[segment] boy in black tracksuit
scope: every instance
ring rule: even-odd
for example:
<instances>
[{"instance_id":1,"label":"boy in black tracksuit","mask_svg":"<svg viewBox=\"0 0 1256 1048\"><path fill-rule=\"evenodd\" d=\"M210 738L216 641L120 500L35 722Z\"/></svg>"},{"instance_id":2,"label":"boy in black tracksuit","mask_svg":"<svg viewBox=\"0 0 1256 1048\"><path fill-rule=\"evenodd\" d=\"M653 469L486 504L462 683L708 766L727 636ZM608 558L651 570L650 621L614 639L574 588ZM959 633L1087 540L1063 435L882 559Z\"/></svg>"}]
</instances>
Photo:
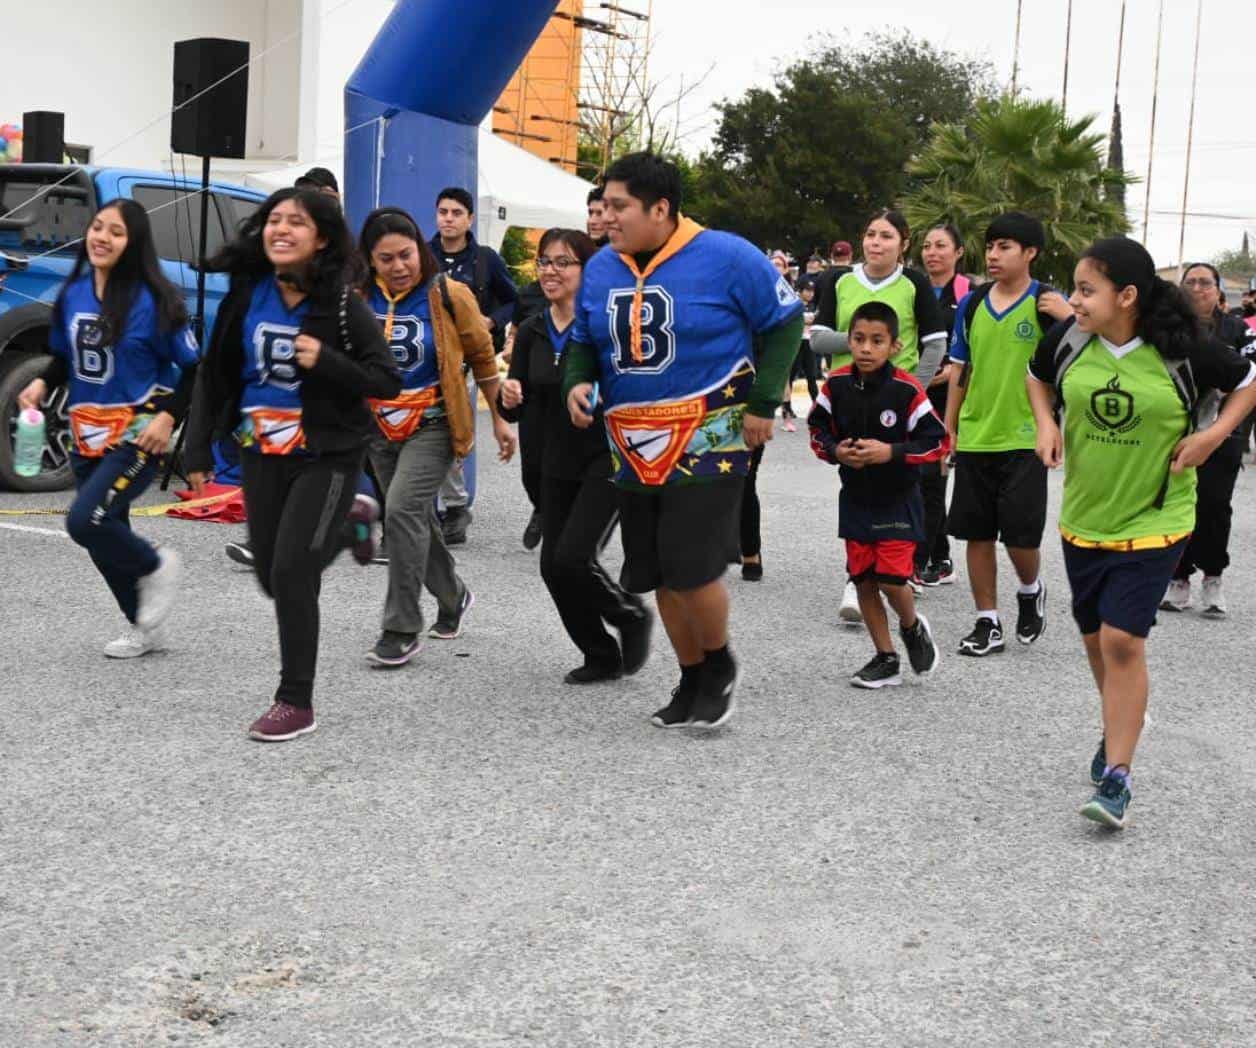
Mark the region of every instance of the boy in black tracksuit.
<instances>
[{"instance_id":1,"label":"boy in black tracksuit","mask_svg":"<svg viewBox=\"0 0 1256 1048\"><path fill-rule=\"evenodd\" d=\"M813 452L823 461L840 465L842 485L839 500L839 536L846 540L847 570L858 591L860 610L876 648L876 656L850 679L854 687L877 688L901 684L899 665L880 594L884 593L899 618L900 629L913 670L923 676L934 670L939 654L926 619L915 610L913 593L907 583L913 571L916 544L924 539L923 503L919 485L920 464L940 460L950 448L946 430L917 379L888 363L899 347L897 313L886 303L871 301L857 308L848 331L853 363L828 377L808 418Z\"/></svg>"}]
</instances>

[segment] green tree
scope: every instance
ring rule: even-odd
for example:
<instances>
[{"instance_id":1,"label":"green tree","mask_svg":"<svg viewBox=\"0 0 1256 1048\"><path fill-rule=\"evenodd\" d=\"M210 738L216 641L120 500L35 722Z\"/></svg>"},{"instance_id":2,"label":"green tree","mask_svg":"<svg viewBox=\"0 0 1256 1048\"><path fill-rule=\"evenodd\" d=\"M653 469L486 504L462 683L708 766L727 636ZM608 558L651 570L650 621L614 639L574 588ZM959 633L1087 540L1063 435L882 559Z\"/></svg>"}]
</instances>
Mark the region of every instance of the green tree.
<instances>
[{"instance_id":1,"label":"green tree","mask_svg":"<svg viewBox=\"0 0 1256 1048\"><path fill-rule=\"evenodd\" d=\"M1057 102L1004 98L979 102L974 117L965 124L954 123L937 126L927 147L909 168L918 185L903 198L902 207L909 222L918 230L940 221L953 220L964 233L967 258L978 261L984 257L983 232L993 217L1008 210L1022 210L1041 219L1047 231L1047 247L1034 273L1064 288L1070 287L1077 256L1094 238L1126 232L1129 227L1116 187L1134 183L1132 176L1106 166L1103 149L1105 136L1092 130L1095 118L1067 119Z\"/></svg>"},{"instance_id":2,"label":"green tree","mask_svg":"<svg viewBox=\"0 0 1256 1048\"><path fill-rule=\"evenodd\" d=\"M1225 251L1212 258L1212 263L1224 277L1246 286L1248 281L1256 274L1256 257L1251 252L1248 234L1244 232L1239 251Z\"/></svg>"},{"instance_id":3,"label":"green tree","mask_svg":"<svg viewBox=\"0 0 1256 1048\"><path fill-rule=\"evenodd\" d=\"M992 73L988 64L945 52L905 34L875 34L855 44L824 43L808 57L781 70L771 89L753 88L736 100L719 103L720 122L712 147L693 164L693 191L686 210L706 224L734 231L763 246L786 247L803 254L840 236L854 240L869 212L897 198L908 187L907 162L924 143L935 120L965 120L979 95L991 89Z\"/></svg>"}]
</instances>

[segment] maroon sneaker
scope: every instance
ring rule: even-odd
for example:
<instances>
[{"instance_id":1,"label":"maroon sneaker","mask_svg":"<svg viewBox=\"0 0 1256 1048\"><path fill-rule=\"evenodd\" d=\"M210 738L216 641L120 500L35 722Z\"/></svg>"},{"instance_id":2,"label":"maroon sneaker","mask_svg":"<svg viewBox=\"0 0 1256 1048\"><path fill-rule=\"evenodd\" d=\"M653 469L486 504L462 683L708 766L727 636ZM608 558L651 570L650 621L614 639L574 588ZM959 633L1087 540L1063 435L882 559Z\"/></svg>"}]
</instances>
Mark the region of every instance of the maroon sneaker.
<instances>
[{"instance_id":1,"label":"maroon sneaker","mask_svg":"<svg viewBox=\"0 0 1256 1048\"><path fill-rule=\"evenodd\" d=\"M264 742L278 742L287 741L315 731L317 727L312 708L294 706L281 701L275 701L269 709L250 726L248 734L251 739Z\"/></svg>"},{"instance_id":2,"label":"maroon sneaker","mask_svg":"<svg viewBox=\"0 0 1256 1048\"><path fill-rule=\"evenodd\" d=\"M355 497L346 518L351 532L349 547L356 562L363 566L371 564L381 540L380 513L380 505L373 497L358 493Z\"/></svg>"}]
</instances>

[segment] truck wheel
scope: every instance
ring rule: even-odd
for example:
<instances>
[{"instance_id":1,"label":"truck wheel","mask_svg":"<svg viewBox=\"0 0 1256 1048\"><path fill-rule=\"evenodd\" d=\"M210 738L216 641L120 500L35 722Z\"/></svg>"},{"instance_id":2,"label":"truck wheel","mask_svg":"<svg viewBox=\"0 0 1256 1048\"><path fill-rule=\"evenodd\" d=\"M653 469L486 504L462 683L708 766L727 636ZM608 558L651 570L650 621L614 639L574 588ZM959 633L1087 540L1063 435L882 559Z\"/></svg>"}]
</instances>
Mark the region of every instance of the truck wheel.
<instances>
[{"instance_id":1,"label":"truck wheel","mask_svg":"<svg viewBox=\"0 0 1256 1048\"><path fill-rule=\"evenodd\" d=\"M60 386L50 390L41 408L46 418L46 438L41 472L33 477L19 476L14 467L14 446L17 423L17 397L27 384L46 371L50 359L45 355L24 355L20 360L6 369L0 379L0 485L10 490L25 492L47 492L67 489L74 484L70 463L71 434L68 415L68 387Z\"/></svg>"}]
</instances>

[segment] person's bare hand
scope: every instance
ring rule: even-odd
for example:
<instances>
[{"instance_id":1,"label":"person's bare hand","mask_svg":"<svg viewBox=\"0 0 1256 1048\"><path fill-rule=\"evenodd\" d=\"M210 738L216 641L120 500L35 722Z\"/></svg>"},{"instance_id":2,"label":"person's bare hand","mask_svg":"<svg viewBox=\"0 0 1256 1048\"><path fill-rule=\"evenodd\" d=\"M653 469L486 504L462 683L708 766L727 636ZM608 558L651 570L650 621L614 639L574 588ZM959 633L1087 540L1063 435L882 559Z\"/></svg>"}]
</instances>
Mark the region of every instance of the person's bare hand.
<instances>
[{"instance_id":1,"label":"person's bare hand","mask_svg":"<svg viewBox=\"0 0 1256 1048\"><path fill-rule=\"evenodd\" d=\"M773 419L764 419L746 412L743 417L743 438L750 449L755 450L762 446L773 438L774 432Z\"/></svg>"},{"instance_id":2,"label":"person's bare hand","mask_svg":"<svg viewBox=\"0 0 1256 1048\"><path fill-rule=\"evenodd\" d=\"M504 407L512 410L520 405L523 401L523 392L521 383L515 379L507 379L502 382L501 393L501 402Z\"/></svg>"},{"instance_id":3,"label":"person's bare hand","mask_svg":"<svg viewBox=\"0 0 1256 1048\"><path fill-rule=\"evenodd\" d=\"M35 378L18 394L17 401L18 410L39 409L47 395L47 385L43 378Z\"/></svg>"},{"instance_id":4,"label":"person's bare hand","mask_svg":"<svg viewBox=\"0 0 1256 1048\"><path fill-rule=\"evenodd\" d=\"M579 383L571 389L567 401L568 410L573 424L576 428L585 429L592 425L593 417L592 397L593 387L592 383Z\"/></svg>"},{"instance_id":5,"label":"person's bare hand","mask_svg":"<svg viewBox=\"0 0 1256 1048\"><path fill-rule=\"evenodd\" d=\"M309 370L315 367L321 354L322 344L319 340L307 334L300 334L294 340L293 345L297 364L304 369Z\"/></svg>"},{"instance_id":6,"label":"person's bare hand","mask_svg":"<svg viewBox=\"0 0 1256 1048\"><path fill-rule=\"evenodd\" d=\"M167 412L162 411L157 413L136 438L135 443L139 449L149 454L158 455L165 454L169 447L174 425L174 417Z\"/></svg>"}]
</instances>

